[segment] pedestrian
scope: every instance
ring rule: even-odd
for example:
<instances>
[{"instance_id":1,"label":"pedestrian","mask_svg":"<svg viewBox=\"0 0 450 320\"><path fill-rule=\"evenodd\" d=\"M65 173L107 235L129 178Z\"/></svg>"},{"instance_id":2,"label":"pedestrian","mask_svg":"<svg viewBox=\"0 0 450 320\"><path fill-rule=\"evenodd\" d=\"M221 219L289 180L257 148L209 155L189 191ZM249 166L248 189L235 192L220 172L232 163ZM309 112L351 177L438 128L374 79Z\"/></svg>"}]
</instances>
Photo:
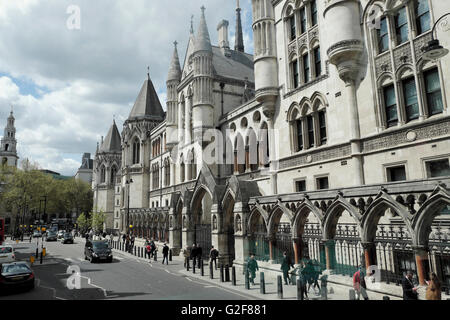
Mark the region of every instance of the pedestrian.
<instances>
[{"instance_id":1,"label":"pedestrian","mask_svg":"<svg viewBox=\"0 0 450 320\"><path fill-rule=\"evenodd\" d=\"M150 243L148 239L149 238L145 238L145 246L149 245Z\"/></svg>"},{"instance_id":2,"label":"pedestrian","mask_svg":"<svg viewBox=\"0 0 450 320\"><path fill-rule=\"evenodd\" d=\"M124 233L122 237L123 245L125 244L126 238L126 234Z\"/></svg>"},{"instance_id":3,"label":"pedestrian","mask_svg":"<svg viewBox=\"0 0 450 320\"><path fill-rule=\"evenodd\" d=\"M152 259L154 255L156 250L156 246L154 241L152 238L150 242L151 252L151 257Z\"/></svg>"},{"instance_id":4,"label":"pedestrian","mask_svg":"<svg viewBox=\"0 0 450 320\"><path fill-rule=\"evenodd\" d=\"M249 274L249 279L251 284L255 285L254 280L256 277L256 271L259 271L259 268L256 260L255 259L254 255L252 254L248 260L247 263L247 267Z\"/></svg>"},{"instance_id":5,"label":"pedestrian","mask_svg":"<svg viewBox=\"0 0 450 320\"><path fill-rule=\"evenodd\" d=\"M186 269L188 262L189 264L190 252L188 246L186 246L183 250L184 262L184 266Z\"/></svg>"},{"instance_id":6,"label":"pedestrian","mask_svg":"<svg viewBox=\"0 0 450 320\"><path fill-rule=\"evenodd\" d=\"M134 246L135 240L135 235L133 234L131 238L131 251Z\"/></svg>"},{"instance_id":7,"label":"pedestrian","mask_svg":"<svg viewBox=\"0 0 450 320\"><path fill-rule=\"evenodd\" d=\"M151 258L151 247L149 243L148 242L145 246L145 258L147 258L147 255L150 260Z\"/></svg>"},{"instance_id":8,"label":"pedestrian","mask_svg":"<svg viewBox=\"0 0 450 320\"><path fill-rule=\"evenodd\" d=\"M193 262L194 268L195 266L197 254L197 247L195 243L192 246L190 253L190 259L194 261Z\"/></svg>"},{"instance_id":9,"label":"pedestrian","mask_svg":"<svg viewBox=\"0 0 450 320\"><path fill-rule=\"evenodd\" d=\"M210 263L211 265L214 261L215 268L217 271L217 258L219 254L218 250L213 247L215 246L211 246L210 255Z\"/></svg>"},{"instance_id":10,"label":"pedestrian","mask_svg":"<svg viewBox=\"0 0 450 320\"><path fill-rule=\"evenodd\" d=\"M167 265L168 265L168 258L169 252L169 248L166 243L164 243L163 250L162 249L163 257L162 263L163 265L165 260Z\"/></svg>"},{"instance_id":11,"label":"pedestrian","mask_svg":"<svg viewBox=\"0 0 450 320\"><path fill-rule=\"evenodd\" d=\"M426 282L428 285L426 291L426 300L441 300L441 285L439 280L437 276L434 272L431 272L429 276L430 276L430 280Z\"/></svg>"},{"instance_id":12,"label":"pedestrian","mask_svg":"<svg viewBox=\"0 0 450 320\"><path fill-rule=\"evenodd\" d=\"M202 249L200 245L198 245L197 248L197 252L196 257L197 255L198 268L202 267L201 266L202 254Z\"/></svg>"},{"instance_id":13,"label":"pedestrian","mask_svg":"<svg viewBox=\"0 0 450 320\"><path fill-rule=\"evenodd\" d=\"M301 287L302 289L302 300L305 296L307 300L308 299L307 284L308 281L306 271L307 273L305 262L303 261L302 260L298 268L297 274L299 278Z\"/></svg>"},{"instance_id":14,"label":"pedestrian","mask_svg":"<svg viewBox=\"0 0 450 320\"><path fill-rule=\"evenodd\" d=\"M307 291L308 293L312 285L313 287L315 280L314 282L315 274L314 267L312 262L313 261L308 258L306 258L305 265L305 267L303 271L304 272L305 280L308 285ZM314 286L313 289L315 289Z\"/></svg>"},{"instance_id":15,"label":"pedestrian","mask_svg":"<svg viewBox=\"0 0 450 320\"><path fill-rule=\"evenodd\" d=\"M355 291L356 295L356 300L360 300L360 296L362 295L364 299L365 300L369 300L366 290L365 274L363 269L362 266L359 266L358 270L354 273L353 278L353 287Z\"/></svg>"},{"instance_id":16,"label":"pedestrian","mask_svg":"<svg viewBox=\"0 0 450 320\"><path fill-rule=\"evenodd\" d=\"M130 236L127 234L126 238L125 243L126 252L129 252L130 248L129 249L130 245Z\"/></svg>"},{"instance_id":17,"label":"pedestrian","mask_svg":"<svg viewBox=\"0 0 450 320\"><path fill-rule=\"evenodd\" d=\"M285 285L288 285L288 279L290 282L289 271L292 265L292 267L294 267L290 259L287 255L287 251L283 252L283 259L281 265L281 269L283 273L283 278Z\"/></svg>"},{"instance_id":18,"label":"pedestrian","mask_svg":"<svg viewBox=\"0 0 450 320\"><path fill-rule=\"evenodd\" d=\"M413 272L408 270L406 276L402 279L403 299L404 300L418 300L418 298L417 287L415 287L412 280L413 278Z\"/></svg>"}]
</instances>

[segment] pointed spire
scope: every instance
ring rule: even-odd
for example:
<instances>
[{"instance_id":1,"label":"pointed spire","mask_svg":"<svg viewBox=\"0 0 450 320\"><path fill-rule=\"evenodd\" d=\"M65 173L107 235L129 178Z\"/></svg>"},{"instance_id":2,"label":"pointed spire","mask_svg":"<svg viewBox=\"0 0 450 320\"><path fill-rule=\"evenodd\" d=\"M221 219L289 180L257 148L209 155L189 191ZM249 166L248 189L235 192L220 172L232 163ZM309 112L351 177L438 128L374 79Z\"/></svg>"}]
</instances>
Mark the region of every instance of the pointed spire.
<instances>
[{"instance_id":1,"label":"pointed spire","mask_svg":"<svg viewBox=\"0 0 450 320\"><path fill-rule=\"evenodd\" d=\"M244 51L244 47L243 34L241 18L241 10L239 2L239 0L237 0L236 19L236 27L235 46L235 51L245 52Z\"/></svg>"},{"instance_id":2,"label":"pointed spire","mask_svg":"<svg viewBox=\"0 0 450 320\"><path fill-rule=\"evenodd\" d=\"M205 13L205 9L207 9L203 6L201 7L202 13L198 31L197 36L195 40L195 52L202 51L212 51L211 43L209 34L206 22Z\"/></svg>"},{"instance_id":3,"label":"pointed spire","mask_svg":"<svg viewBox=\"0 0 450 320\"><path fill-rule=\"evenodd\" d=\"M191 15L191 19L190 30L190 34L192 35L194 34L194 30L193 23L194 15Z\"/></svg>"},{"instance_id":4,"label":"pointed spire","mask_svg":"<svg viewBox=\"0 0 450 320\"><path fill-rule=\"evenodd\" d=\"M131 111L128 119L137 118L153 118L154 120L161 121L164 119L164 112L155 89L151 80L148 72L148 79L146 79L142 87L134 105Z\"/></svg>"},{"instance_id":5,"label":"pointed spire","mask_svg":"<svg viewBox=\"0 0 450 320\"><path fill-rule=\"evenodd\" d=\"M113 119L113 123L108 132L105 139L103 141L103 135L102 137L102 141L100 149L101 152L121 152L121 138L114 119Z\"/></svg>"},{"instance_id":6,"label":"pointed spire","mask_svg":"<svg viewBox=\"0 0 450 320\"><path fill-rule=\"evenodd\" d=\"M174 50L172 59L169 70L167 81L176 80L180 81L181 79L182 74L180 64L177 48L177 41L175 41L174 44Z\"/></svg>"}]
</instances>

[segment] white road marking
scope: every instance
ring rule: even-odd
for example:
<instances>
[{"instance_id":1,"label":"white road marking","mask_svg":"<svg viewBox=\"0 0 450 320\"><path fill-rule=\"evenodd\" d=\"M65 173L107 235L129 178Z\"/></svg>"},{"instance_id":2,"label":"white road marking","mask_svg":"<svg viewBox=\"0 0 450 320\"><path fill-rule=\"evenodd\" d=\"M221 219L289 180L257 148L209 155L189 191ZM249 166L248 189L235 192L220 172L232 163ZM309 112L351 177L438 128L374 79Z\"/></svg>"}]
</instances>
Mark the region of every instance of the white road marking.
<instances>
[{"instance_id":1,"label":"white road marking","mask_svg":"<svg viewBox=\"0 0 450 320\"><path fill-rule=\"evenodd\" d=\"M56 289L54 288L52 288L40 285L40 279L36 279L37 283L38 281L37 286L39 287L53 291L53 295L55 299L62 300L68 300L60 297L58 297L56 295Z\"/></svg>"}]
</instances>

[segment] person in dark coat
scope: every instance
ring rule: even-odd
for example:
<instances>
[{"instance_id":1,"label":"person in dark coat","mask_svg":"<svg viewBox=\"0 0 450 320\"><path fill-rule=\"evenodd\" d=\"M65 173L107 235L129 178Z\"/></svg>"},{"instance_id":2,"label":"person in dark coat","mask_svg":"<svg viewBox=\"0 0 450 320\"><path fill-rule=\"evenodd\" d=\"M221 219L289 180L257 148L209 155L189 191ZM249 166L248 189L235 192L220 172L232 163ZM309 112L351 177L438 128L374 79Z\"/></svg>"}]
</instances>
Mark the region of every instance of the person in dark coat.
<instances>
[{"instance_id":1,"label":"person in dark coat","mask_svg":"<svg viewBox=\"0 0 450 320\"><path fill-rule=\"evenodd\" d=\"M196 262L197 253L198 249L195 243L192 246L190 253L190 259L193 260L193 264L197 263Z\"/></svg>"},{"instance_id":2,"label":"person in dark coat","mask_svg":"<svg viewBox=\"0 0 450 320\"><path fill-rule=\"evenodd\" d=\"M212 246L210 252L210 261L211 265L214 261L215 266L216 271L217 269L217 258L219 254L218 250L213 247L215 246Z\"/></svg>"},{"instance_id":3,"label":"person in dark coat","mask_svg":"<svg viewBox=\"0 0 450 320\"><path fill-rule=\"evenodd\" d=\"M253 254L252 254L248 260L247 263L247 268L249 273L249 277L250 283L254 285L254 280L256 277L256 271L260 269L259 268L256 260Z\"/></svg>"},{"instance_id":4,"label":"person in dark coat","mask_svg":"<svg viewBox=\"0 0 450 320\"><path fill-rule=\"evenodd\" d=\"M201 268L202 253L202 249L200 245L198 245L197 248L197 253L196 258L197 256L197 262L198 268Z\"/></svg>"},{"instance_id":5,"label":"person in dark coat","mask_svg":"<svg viewBox=\"0 0 450 320\"><path fill-rule=\"evenodd\" d=\"M290 259L287 255L287 252L284 252L283 255L283 259L281 265L281 269L283 273L283 277L285 285L288 285L288 279L290 282L289 271L292 266L293 267L294 267Z\"/></svg>"},{"instance_id":6,"label":"person in dark coat","mask_svg":"<svg viewBox=\"0 0 450 320\"><path fill-rule=\"evenodd\" d=\"M413 277L413 275L412 271L408 271L406 277L403 278L402 281L403 296L403 300L418 300L418 298L417 287L415 287L412 281Z\"/></svg>"},{"instance_id":7,"label":"person in dark coat","mask_svg":"<svg viewBox=\"0 0 450 320\"><path fill-rule=\"evenodd\" d=\"M162 250L163 256L163 257L162 263L163 265L165 260L167 265L168 265L168 258L169 252L169 248L165 242Z\"/></svg>"},{"instance_id":8,"label":"person in dark coat","mask_svg":"<svg viewBox=\"0 0 450 320\"><path fill-rule=\"evenodd\" d=\"M151 257L152 259L154 255L156 250L156 246L153 239L151 239L150 244L151 250L150 254L151 252Z\"/></svg>"}]
</instances>

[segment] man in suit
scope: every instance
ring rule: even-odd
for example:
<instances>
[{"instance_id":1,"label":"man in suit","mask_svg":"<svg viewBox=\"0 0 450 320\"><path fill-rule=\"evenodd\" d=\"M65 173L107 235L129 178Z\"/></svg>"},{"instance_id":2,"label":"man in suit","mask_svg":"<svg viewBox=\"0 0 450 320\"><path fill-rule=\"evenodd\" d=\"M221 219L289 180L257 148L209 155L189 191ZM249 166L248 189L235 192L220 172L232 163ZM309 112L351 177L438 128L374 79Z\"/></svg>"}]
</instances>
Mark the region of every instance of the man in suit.
<instances>
[{"instance_id":1,"label":"man in suit","mask_svg":"<svg viewBox=\"0 0 450 320\"><path fill-rule=\"evenodd\" d=\"M412 281L413 277L413 275L412 271L408 271L406 277L403 278L402 281L403 296L403 300L418 300L418 296L417 289L414 285Z\"/></svg>"}]
</instances>

